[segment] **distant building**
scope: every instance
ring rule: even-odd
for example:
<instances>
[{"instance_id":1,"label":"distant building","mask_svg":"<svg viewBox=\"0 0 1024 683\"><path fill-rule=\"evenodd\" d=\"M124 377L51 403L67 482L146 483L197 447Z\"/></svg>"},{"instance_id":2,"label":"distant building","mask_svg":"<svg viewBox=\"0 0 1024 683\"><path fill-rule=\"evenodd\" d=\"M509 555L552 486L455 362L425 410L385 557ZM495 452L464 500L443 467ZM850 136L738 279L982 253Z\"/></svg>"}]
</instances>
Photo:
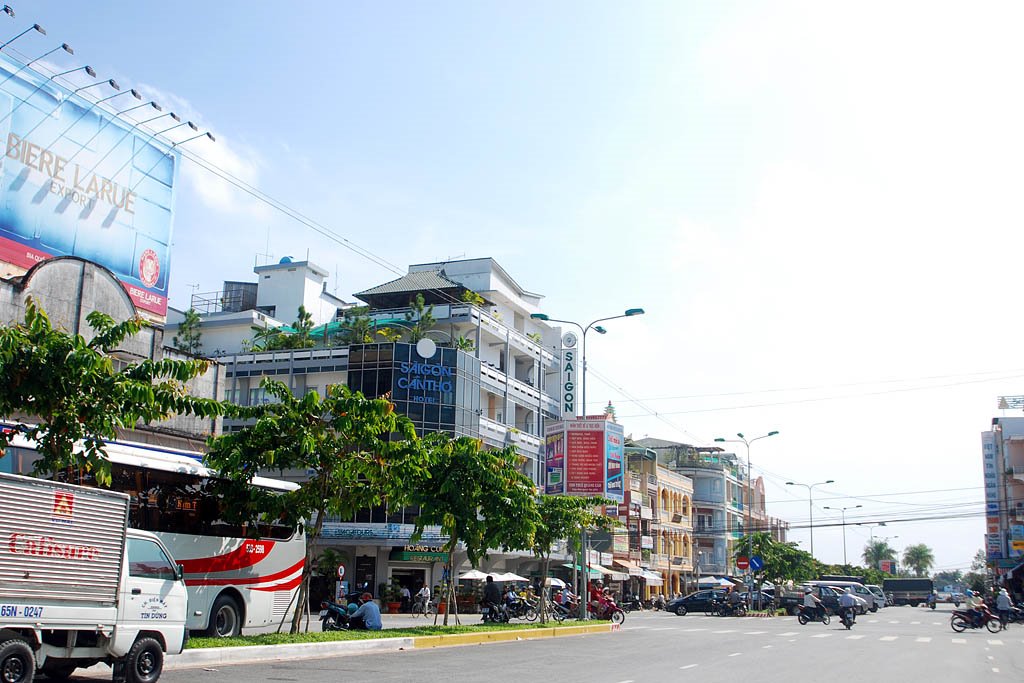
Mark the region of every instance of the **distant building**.
<instances>
[{"instance_id":1,"label":"distant building","mask_svg":"<svg viewBox=\"0 0 1024 683\"><path fill-rule=\"evenodd\" d=\"M981 432L986 516L985 550L989 568L1005 582L1012 582L1018 594L1024 593L1022 582L1024 578L1024 417L999 417L991 419L992 430ZM1004 400L1020 397L1003 397Z\"/></svg>"}]
</instances>

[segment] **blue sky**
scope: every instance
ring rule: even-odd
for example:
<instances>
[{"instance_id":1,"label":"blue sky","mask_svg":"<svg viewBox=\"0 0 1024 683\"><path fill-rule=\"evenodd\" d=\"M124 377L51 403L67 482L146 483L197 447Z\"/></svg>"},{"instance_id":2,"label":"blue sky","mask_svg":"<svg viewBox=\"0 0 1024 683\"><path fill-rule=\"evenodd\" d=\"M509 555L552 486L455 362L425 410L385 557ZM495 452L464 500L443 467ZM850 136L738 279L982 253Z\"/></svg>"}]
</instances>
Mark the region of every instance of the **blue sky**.
<instances>
[{"instance_id":1,"label":"blue sky","mask_svg":"<svg viewBox=\"0 0 1024 683\"><path fill-rule=\"evenodd\" d=\"M1024 393L1016 340L1024 329L1014 306L1019 270L1024 103L1014 87L1023 50L1013 30L1023 17L1015 3L981 2L963 10L933 3L667 2L294 2L15 2L16 20L5 19L11 36L32 21L44 25L49 36L27 36L13 46L35 56L63 40L75 46L76 59L167 104L215 133L219 141L188 148L402 271L408 263L493 255L525 288L545 295L544 310L553 316L587 321L641 305L647 316L608 324L609 335L590 339L588 395L592 410L611 399L628 433L707 444L716 436L782 432L753 446L753 467L767 478L771 512L806 527L808 500L783 482L837 480L816 490L815 523L834 521L822 506L864 505L846 519L866 521L981 511L980 433L994 415L997 395ZM214 292L225 279L249 279L257 253L311 259L330 270L342 298L396 275L186 162L179 183L171 282L171 305L186 308L193 287ZM922 541L936 551L939 567L965 567L982 543L983 519L890 523L895 548ZM842 560L840 529L817 528L814 547L823 560ZM849 556L857 557L869 532L849 527ZM807 548L807 530L792 534Z\"/></svg>"}]
</instances>

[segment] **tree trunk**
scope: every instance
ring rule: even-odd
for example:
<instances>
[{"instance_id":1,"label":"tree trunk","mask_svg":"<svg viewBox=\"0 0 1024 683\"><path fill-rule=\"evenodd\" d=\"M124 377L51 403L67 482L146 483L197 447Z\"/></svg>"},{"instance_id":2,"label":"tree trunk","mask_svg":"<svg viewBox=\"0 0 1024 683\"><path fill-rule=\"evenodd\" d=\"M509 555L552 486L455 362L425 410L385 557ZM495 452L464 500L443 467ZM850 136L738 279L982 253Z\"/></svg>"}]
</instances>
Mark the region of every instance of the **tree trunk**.
<instances>
[{"instance_id":1,"label":"tree trunk","mask_svg":"<svg viewBox=\"0 0 1024 683\"><path fill-rule=\"evenodd\" d=\"M541 595L539 608L540 623L544 624L547 623L548 611L548 600L549 586L547 585L550 560L550 551L542 555Z\"/></svg>"},{"instance_id":2,"label":"tree trunk","mask_svg":"<svg viewBox=\"0 0 1024 683\"><path fill-rule=\"evenodd\" d=\"M320 537L326 510L322 507L317 512L317 517L313 532L309 533L307 525L306 544L306 556L301 580L297 594L298 599L293 616L291 630L293 634L300 633L302 620L308 602L309 584L312 571L314 547L315 540Z\"/></svg>"}]
</instances>

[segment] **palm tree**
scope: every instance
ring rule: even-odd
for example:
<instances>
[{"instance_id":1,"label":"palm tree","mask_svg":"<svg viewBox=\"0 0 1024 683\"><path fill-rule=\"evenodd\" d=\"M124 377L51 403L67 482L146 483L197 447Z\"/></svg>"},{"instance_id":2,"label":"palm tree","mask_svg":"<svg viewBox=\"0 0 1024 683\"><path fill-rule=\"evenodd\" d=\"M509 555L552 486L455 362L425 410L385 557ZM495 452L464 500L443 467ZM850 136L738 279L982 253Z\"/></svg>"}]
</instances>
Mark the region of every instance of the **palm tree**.
<instances>
[{"instance_id":1,"label":"palm tree","mask_svg":"<svg viewBox=\"0 0 1024 683\"><path fill-rule=\"evenodd\" d=\"M927 575L928 571L934 564L934 556L931 549L926 544L915 544L905 548L903 555L903 565L912 568L916 576L921 577Z\"/></svg>"},{"instance_id":2,"label":"palm tree","mask_svg":"<svg viewBox=\"0 0 1024 683\"><path fill-rule=\"evenodd\" d=\"M868 567L879 569L881 561L888 560L896 560L896 551L889 546L887 542L883 540L872 540L865 547L862 556L865 563Z\"/></svg>"}]
</instances>

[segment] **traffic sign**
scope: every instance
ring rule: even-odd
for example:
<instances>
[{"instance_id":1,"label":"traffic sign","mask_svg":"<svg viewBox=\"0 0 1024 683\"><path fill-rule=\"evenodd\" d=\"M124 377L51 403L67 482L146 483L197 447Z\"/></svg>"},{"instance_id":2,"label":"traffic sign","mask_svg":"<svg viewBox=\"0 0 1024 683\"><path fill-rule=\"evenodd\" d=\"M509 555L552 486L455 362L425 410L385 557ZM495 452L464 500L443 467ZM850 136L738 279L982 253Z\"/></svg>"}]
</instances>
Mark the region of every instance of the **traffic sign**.
<instances>
[{"instance_id":1,"label":"traffic sign","mask_svg":"<svg viewBox=\"0 0 1024 683\"><path fill-rule=\"evenodd\" d=\"M743 570L747 569L749 565L749 559L745 556L739 556L736 560L736 567Z\"/></svg>"},{"instance_id":2,"label":"traffic sign","mask_svg":"<svg viewBox=\"0 0 1024 683\"><path fill-rule=\"evenodd\" d=\"M763 560L760 556L754 555L749 558L749 565L753 571L760 571L764 566Z\"/></svg>"},{"instance_id":3,"label":"traffic sign","mask_svg":"<svg viewBox=\"0 0 1024 683\"><path fill-rule=\"evenodd\" d=\"M338 566L337 572L338 578L339 580L344 579L344 578L346 571L345 565L342 564Z\"/></svg>"}]
</instances>

